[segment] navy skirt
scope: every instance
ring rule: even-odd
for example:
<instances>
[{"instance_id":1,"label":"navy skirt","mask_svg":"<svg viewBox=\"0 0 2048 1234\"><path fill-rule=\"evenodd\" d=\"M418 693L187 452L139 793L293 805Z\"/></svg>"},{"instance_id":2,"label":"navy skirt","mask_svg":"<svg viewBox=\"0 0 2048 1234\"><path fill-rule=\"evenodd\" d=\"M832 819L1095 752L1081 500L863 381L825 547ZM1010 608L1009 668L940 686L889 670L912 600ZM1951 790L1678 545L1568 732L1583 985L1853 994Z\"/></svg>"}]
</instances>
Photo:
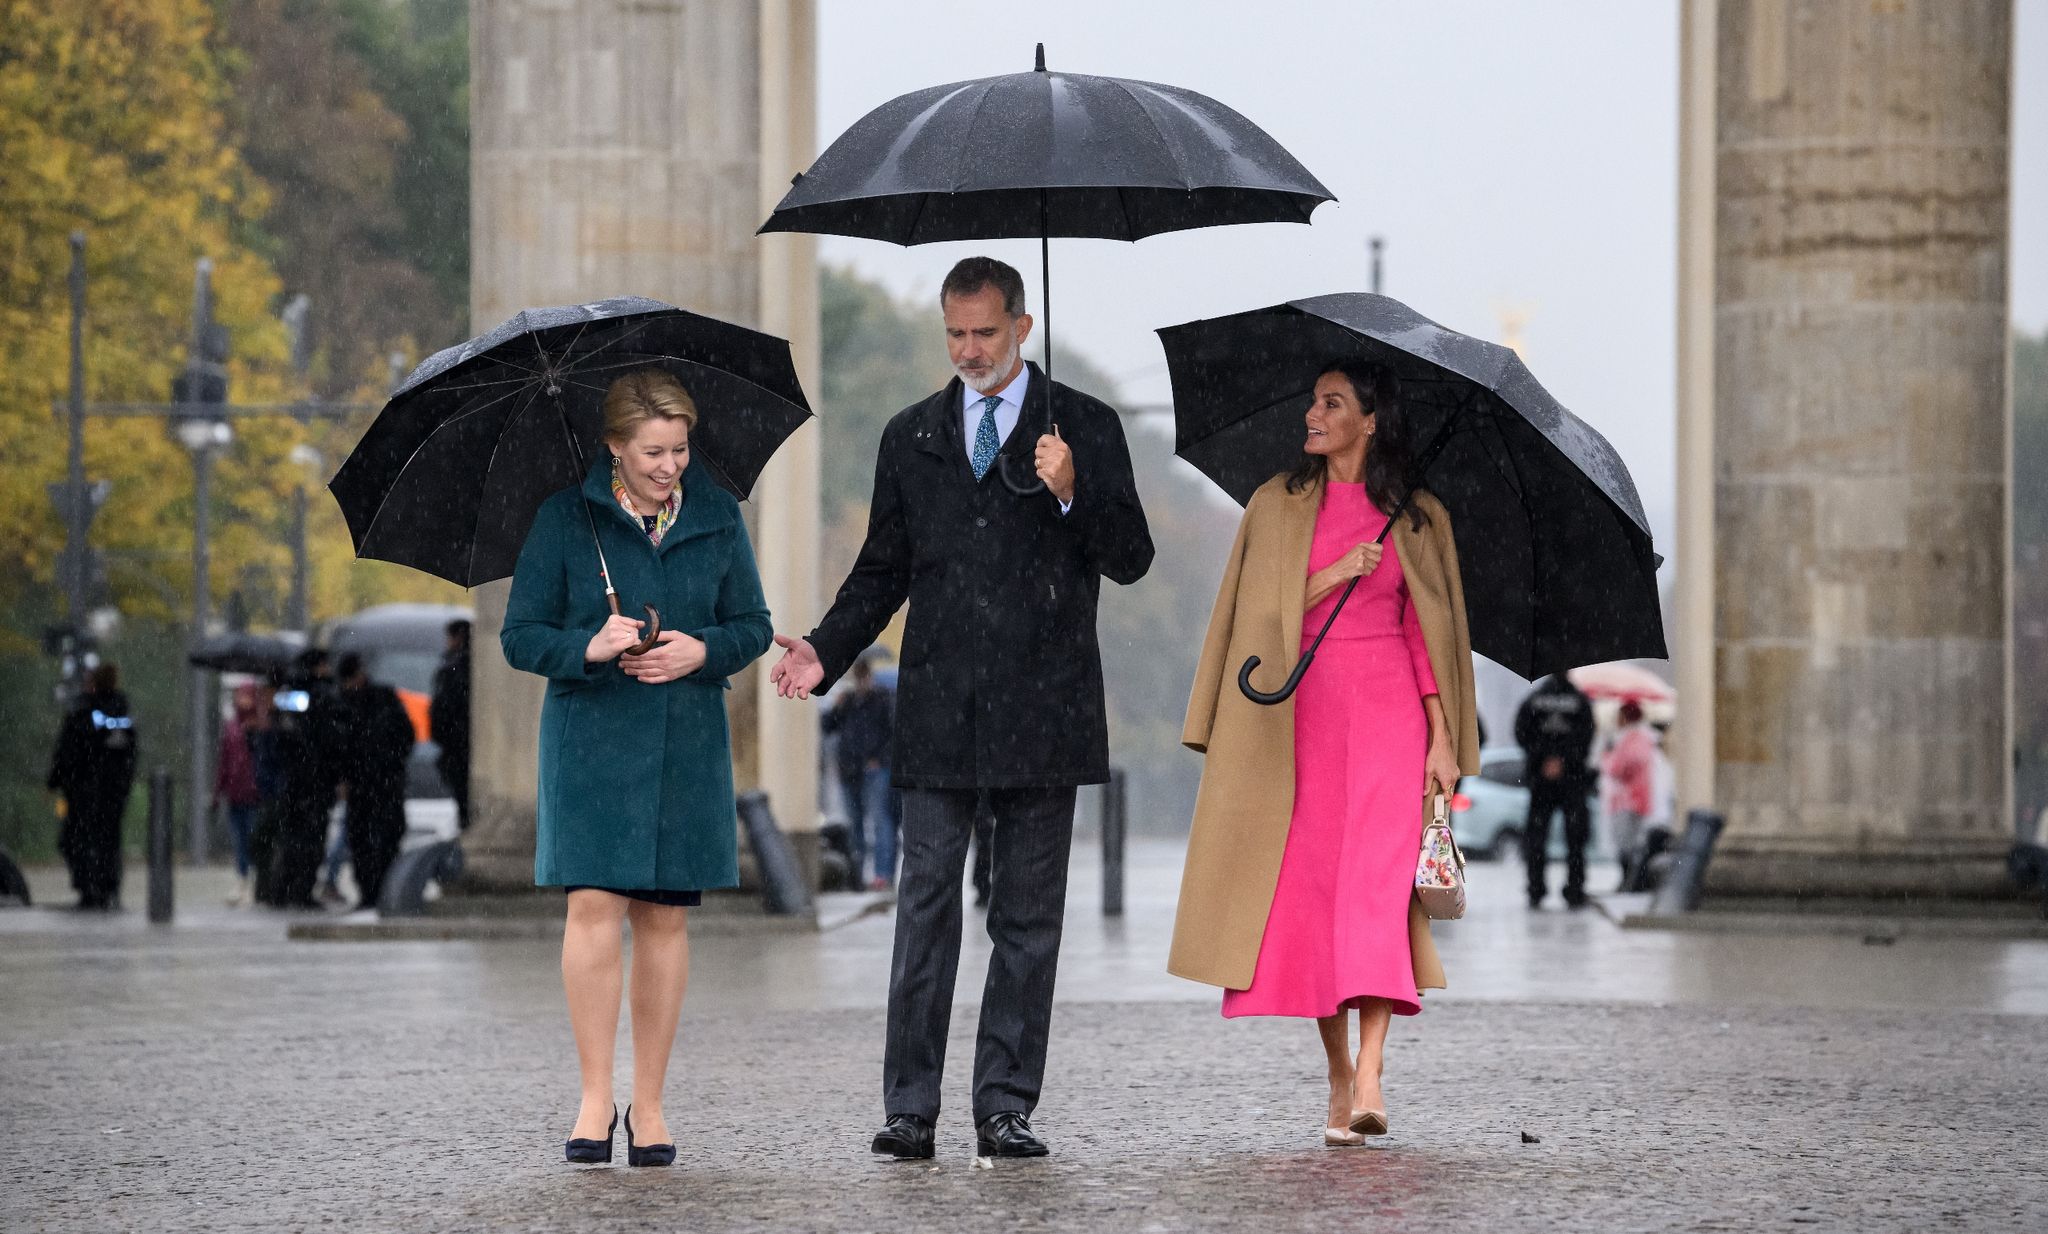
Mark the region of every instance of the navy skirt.
<instances>
[{"instance_id":1,"label":"navy skirt","mask_svg":"<svg viewBox=\"0 0 2048 1234\"><path fill-rule=\"evenodd\" d=\"M701 890L669 890L663 889L629 890L581 885L571 885L564 888L565 894L578 890L601 890L637 901L672 907L696 907L701 905Z\"/></svg>"}]
</instances>

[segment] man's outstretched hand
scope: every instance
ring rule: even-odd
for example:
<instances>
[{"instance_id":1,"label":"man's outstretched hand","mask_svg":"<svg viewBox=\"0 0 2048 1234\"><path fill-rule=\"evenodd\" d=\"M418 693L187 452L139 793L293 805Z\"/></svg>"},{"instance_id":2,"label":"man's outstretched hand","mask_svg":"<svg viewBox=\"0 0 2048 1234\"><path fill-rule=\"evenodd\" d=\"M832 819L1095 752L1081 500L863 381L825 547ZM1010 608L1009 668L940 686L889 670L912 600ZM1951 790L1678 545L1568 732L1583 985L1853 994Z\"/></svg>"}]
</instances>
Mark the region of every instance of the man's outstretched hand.
<instances>
[{"instance_id":1,"label":"man's outstretched hand","mask_svg":"<svg viewBox=\"0 0 2048 1234\"><path fill-rule=\"evenodd\" d=\"M785 654L771 669L771 680L781 697L807 699L823 681L824 671L813 646L806 639L789 637L777 634L773 642L785 650Z\"/></svg>"}]
</instances>

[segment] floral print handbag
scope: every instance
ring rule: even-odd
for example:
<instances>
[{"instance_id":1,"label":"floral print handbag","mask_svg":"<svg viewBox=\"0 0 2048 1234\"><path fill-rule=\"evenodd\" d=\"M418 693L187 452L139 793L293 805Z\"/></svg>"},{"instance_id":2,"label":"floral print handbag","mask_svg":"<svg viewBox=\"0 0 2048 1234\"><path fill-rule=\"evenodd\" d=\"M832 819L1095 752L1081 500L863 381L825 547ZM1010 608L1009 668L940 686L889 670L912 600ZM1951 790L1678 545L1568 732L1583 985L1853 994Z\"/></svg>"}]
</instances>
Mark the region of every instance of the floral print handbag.
<instances>
[{"instance_id":1,"label":"floral print handbag","mask_svg":"<svg viewBox=\"0 0 2048 1234\"><path fill-rule=\"evenodd\" d=\"M1434 796L1431 820L1425 825L1414 882L1415 894L1426 916L1436 920L1454 920L1462 917L1466 907L1465 860L1454 839L1449 823L1446 795L1440 792Z\"/></svg>"}]
</instances>

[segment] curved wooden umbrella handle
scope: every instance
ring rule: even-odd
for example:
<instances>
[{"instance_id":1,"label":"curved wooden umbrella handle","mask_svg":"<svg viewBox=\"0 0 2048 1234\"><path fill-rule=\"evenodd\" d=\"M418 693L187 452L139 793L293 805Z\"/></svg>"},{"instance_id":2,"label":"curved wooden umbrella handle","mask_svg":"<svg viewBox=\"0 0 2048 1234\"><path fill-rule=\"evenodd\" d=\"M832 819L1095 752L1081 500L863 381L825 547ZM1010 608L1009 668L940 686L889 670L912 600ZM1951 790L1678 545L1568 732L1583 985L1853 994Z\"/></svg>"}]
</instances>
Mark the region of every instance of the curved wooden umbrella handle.
<instances>
[{"instance_id":1,"label":"curved wooden umbrella handle","mask_svg":"<svg viewBox=\"0 0 2048 1234\"><path fill-rule=\"evenodd\" d=\"M653 649L657 642L661 629L661 622L658 612L652 604L642 604L647 616L647 633L641 642L626 649L625 654L644 655ZM615 591L608 589L605 596L612 615L621 615L621 608Z\"/></svg>"},{"instance_id":2,"label":"curved wooden umbrella handle","mask_svg":"<svg viewBox=\"0 0 2048 1234\"><path fill-rule=\"evenodd\" d=\"M657 609L651 604L643 604L647 619L647 633L642 642L627 650L630 655L645 655L656 646L661 629L661 621Z\"/></svg>"}]
</instances>

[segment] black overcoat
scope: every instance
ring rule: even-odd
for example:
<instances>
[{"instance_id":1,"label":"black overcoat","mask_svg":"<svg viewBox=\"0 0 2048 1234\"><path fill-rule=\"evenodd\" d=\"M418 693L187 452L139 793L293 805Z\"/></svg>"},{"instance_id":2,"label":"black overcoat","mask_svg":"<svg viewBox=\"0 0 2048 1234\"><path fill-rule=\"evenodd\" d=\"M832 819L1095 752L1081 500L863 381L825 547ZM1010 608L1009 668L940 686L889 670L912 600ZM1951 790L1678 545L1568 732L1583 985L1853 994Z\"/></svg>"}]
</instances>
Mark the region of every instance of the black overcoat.
<instances>
[{"instance_id":1,"label":"black overcoat","mask_svg":"<svg viewBox=\"0 0 2048 1234\"><path fill-rule=\"evenodd\" d=\"M1101 577L1129 585L1145 575L1155 551L1136 491L1120 419L1110 407L1076 390L1052 382L1033 364L1019 423L1000 448L1014 478L1030 477L1036 441L1050 418L1073 451L1076 479L1073 506L1064 514L1049 491L1020 498L1000 481L1003 458L977 483L963 438L963 392L960 380L892 418L881 436L867 538L831 609L809 637L825 670L824 690L846 671L908 600L897 687L893 779L900 788L1062 787L1108 780L1107 736L1096 612Z\"/></svg>"}]
</instances>

